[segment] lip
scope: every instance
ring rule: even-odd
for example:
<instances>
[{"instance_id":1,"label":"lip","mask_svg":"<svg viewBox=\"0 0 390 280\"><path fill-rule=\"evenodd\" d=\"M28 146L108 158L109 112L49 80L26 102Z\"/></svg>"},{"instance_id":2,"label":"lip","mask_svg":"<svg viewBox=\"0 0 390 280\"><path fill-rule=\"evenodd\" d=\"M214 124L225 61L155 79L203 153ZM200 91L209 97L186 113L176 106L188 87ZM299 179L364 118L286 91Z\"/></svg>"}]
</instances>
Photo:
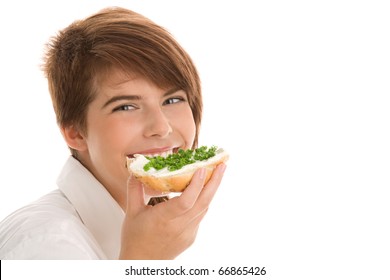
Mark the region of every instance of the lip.
<instances>
[{"instance_id":1,"label":"lip","mask_svg":"<svg viewBox=\"0 0 390 280\"><path fill-rule=\"evenodd\" d=\"M144 155L153 154L159 154L172 150L174 154L180 148L178 147L170 147L170 146L168 147L154 148L146 150L140 151L130 154L126 155L128 156L126 157L133 158L135 154L140 154Z\"/></svg>"}]
</instances>

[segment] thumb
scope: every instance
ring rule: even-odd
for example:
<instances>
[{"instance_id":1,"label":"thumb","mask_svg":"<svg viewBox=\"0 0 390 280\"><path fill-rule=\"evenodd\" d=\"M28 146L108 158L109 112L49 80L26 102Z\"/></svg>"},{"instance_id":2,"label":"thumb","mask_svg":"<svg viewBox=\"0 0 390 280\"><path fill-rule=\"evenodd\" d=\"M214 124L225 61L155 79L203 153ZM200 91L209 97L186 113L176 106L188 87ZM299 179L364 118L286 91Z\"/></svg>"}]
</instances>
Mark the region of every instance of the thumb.
<instances>
[{"instance_id":1,"label":"thumb","mask_svg":"<svg viewBox=\"0 0 390 280\"><path fill-rule=\"evenodd\" d=\"M135 215L142 210L145 206L144 195L144 188L141 182L140 182L131 174L127 182L127 186L126 213L128 215Z\"/></svg>"}]
</instances>

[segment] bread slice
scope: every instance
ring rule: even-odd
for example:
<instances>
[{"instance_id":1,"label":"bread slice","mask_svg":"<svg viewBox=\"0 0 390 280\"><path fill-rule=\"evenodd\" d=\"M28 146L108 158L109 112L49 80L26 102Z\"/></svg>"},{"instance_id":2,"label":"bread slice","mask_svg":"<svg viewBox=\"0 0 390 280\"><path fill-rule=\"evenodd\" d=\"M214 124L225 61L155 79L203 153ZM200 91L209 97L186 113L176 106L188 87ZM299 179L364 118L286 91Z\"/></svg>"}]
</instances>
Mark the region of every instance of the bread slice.
<instances>
[{"instance_id":1,"label":"bread slice","mask_svg":"<svg viewBox=\"0 0 390 280\"><path fill-rule=\"evenodd\" d=\"M150 161L145 156L137 154L132 158L127 158L127 168L139 181L158 191L165 192L182 192L189 184L196 170L200 168L206 168L206 182L208 182L211 176L213 171L217 165L228 160L229 156L227 152L221 148L216 151L215 156L203 161L199 161L185 166L178 170L170 171L166 168L159 170L152 168L148 171L144 171L143 166Z\"/></svg>"}]
</instances>

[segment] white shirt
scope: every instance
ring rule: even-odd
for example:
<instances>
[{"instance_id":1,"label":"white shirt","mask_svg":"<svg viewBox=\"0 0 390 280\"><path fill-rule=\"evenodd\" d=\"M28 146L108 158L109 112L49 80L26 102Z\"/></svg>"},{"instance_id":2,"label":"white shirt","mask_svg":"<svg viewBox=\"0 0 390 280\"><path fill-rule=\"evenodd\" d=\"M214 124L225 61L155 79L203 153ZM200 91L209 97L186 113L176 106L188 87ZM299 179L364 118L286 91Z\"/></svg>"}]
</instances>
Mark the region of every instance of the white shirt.
<instances>
[{"instance_id":1,"label":"white shirt","mask_svg":"<svg viewBox=\"0 0 390 280\"><path fill-rule=\"evenodd\" d=\"M124 212L118 204L108 192L84 166L73 157L69 157L60 174L57 181L58 189L46 195L35 202L16 211L3 220L0 224L0 259L118 259L120 248L121 227L124 217Z\"/></svg>"}]
</instances>

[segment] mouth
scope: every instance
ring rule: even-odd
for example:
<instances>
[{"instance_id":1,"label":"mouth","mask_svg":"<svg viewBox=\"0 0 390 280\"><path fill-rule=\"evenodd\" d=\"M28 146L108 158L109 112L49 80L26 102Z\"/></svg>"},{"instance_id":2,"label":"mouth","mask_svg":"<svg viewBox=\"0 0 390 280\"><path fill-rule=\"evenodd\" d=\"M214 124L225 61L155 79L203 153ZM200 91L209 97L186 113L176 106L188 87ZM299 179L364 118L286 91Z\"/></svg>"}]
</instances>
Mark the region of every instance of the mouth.
<instances>
[{"instance_id":1,"label":"mouth","mask_svg":"<svg viewBox=\"0 0 390 280\"><path fill-rule=\"evenodd\" d=\"M163 148L158 148L146 150L127 155L128 158L134 158L134 155L139 154L140 154L147 157L153 157L160 156L165 158L166 157L171 154L176 153L177 153L180 148L178 147L173 148L169 147L165 147Z\"/></svg>"}]
</instances>

